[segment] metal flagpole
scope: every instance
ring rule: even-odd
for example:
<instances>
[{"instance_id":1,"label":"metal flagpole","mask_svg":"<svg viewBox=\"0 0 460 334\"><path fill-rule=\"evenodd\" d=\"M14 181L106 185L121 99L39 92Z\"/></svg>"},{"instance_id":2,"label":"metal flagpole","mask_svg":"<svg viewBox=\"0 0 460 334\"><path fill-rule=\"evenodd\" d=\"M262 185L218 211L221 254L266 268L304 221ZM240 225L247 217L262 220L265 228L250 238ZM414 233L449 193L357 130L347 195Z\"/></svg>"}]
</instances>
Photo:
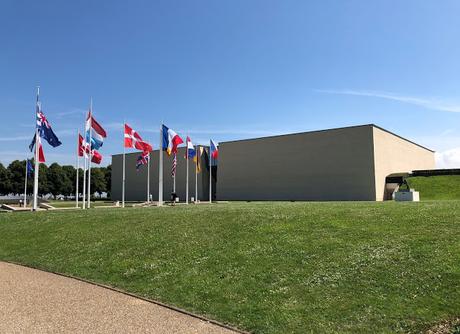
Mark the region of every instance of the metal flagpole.
<instances>
[{"instance_id":1,"label":"metal flagpole","mask_svg":"<svg viewBox=\"0 0 460 334\"><path fill-rule=\"evenodd\" d=\"M39 133L37 125L37 117L36 113L37 111L36 109L35 116L35 124L36 128L35 133L35 159L34 180L33 201L33 211L37 211L37 206L38 186L39 164L39 158L38 160L39 150L38 144L39 142ZM37 106L39 109L39 98L40 88L38 85L37 90Z\"/></svg>"},{"instance_id":2,"label":"metal flagpole","mask_svg":"<svg viewBox=\"0 0 460 334\"><path fill-rule=\"evenodd\" d=\"M189 204L189 160L188 147L188 143L187 141L186 150L186 204ZM187 137L188 139L188 136Z\"/></svg>"},{"instance_id":3,"label":"metal flagpole","mask_svg":"<svg viewBox=\"0 0 460 334\"><path fill-rule=\"evenodd\" d=\"M212 160L211 153L211 146L212 144L210 142L209 151L209 177L210 175L209 182L209 202L212 203L212 169L211 158Z\"/></svg>"},{"instance_id":4,"label":"metal flagpole","mask_svg":"<svg viewBox=\"0 0 460 334\"><path fill-rule=\"evenodd\" d=\"M28 172L28 159L26 156L25 171L25 177L24 194L24 208L26 207L27 201L27 190Z\"/></svg>"},{"instance_id":5,"label":"metal flagpole","mask_svg":"<svg viewBox=\"0 0 460 334\"><path fill-rule=\"evenodd\" d=\"M123 154L122 179L122 206L124 209L125 205L125 150L126 152L125 145L125 133L124 135L125 129L125 122L124 120L123 127Z\"/></svg>"},{"instance_id":6,"label":"metal flagpole","mask_svg":"<svg viewBox=\"0 0 460 334\"><path fill-rule=\"evenodd\" d=\"M160 129L160 134L159 153L159 190L158 201L158 205L161 206L163 205L163 135L162 133L163 129L161 124Z\"/></svg>"},{"instance_id":7,"label":"metal flagpole","mask_svg":"<svg viewBox=\"0 0 460 334\"><path fill-rule=\"evenodd\" d=\"M91 170L92 150L91 140L92 136L92 99L91 97L90 106L90 111L89 130L89 149L88 168L88 182L87 191L88 189L87 198L87 208L90 208L90 201L91 189L90 191L91 185Z\"/></svg>"},{"instance_id":8,"label":"metal flagpole","mask_svg":"<svg viewBox=\"0 0 460 334\"><path fill-rule=\"evenodd\" d=\"M83 149L83 181L82 200L82 209L85 209L86 207L86 184L87 164L87 158L86 145L87 145L86 141L86 137L85 126L83 131L84 135L84 140L85 146Z\"/></svg>"},{"instance_id":9,"label":"metal flagpole","mask_svg":"<svg viewBox=\"0 0 460 334\"><path fill-rule=\"evenodd\" d=\"M148 153L147 170L147 203L150 203L150 150Z\"/></svg>"},{"instance_id":10,"label":"metal flagpole","mask_svg":"<svg viewBox=\"0 0 460 334\"><path fill-rule=\"evenodd\" d=\"M197 171L198 163L198 158L199 160L198 151L198 145L195 145L195 155L196 159L195 170L195 203L197 203L198 199L198 190L197 185L198 187L198 180L197 182L198 176L198 169Z\"/></svg>"},{"instance_id":11,"label":"metal flagpole","mask_svg":"<svg viewBox=\"0 0 460 334\"><path fill-rule=\"evenodd\" d=\"M79 192L79 149L80 151L79 143L79 139L80 135L78 129L77 130L77 143L76 162L76 208L78 208L78 204L79 198L78 200Z\"/></svg>"},{"instance_id":12,"label":"metal flagpole","mask_svg":"<svg viewBox=\"0 0 460 334\"><path fill-rule=\"evenodd\" d=\"M175 163L175 169L173 179L173 193L176 193L176 179L177 163L177 155L178 154L174 153L174 159L173 163Z\"/></svg>"}]
</instances>

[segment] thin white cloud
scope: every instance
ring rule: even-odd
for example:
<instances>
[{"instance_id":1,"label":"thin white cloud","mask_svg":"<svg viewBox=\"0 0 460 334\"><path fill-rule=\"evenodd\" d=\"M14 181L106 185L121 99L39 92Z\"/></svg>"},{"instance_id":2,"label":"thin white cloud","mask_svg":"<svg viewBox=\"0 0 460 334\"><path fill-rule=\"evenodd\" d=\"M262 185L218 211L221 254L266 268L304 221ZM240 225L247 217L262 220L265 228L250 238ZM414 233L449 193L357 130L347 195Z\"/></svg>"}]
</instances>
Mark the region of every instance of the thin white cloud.
<instances>
[{"instance_id":1,"label":"thin white cloud","mask_svg":"<svg viewBox=\"0 0 460 334\"><path fill-rule=\"evenodd\" d=\"M85 115L87 111L83 109L77 108L73 108L75 109L67 110L69 111L58 112L55 114L57 118L66 118L72 116L83 116ZM82 121L83 123L83 120Z\"/></svg>"},{"instance_id":2,"label":"thin white cloud","mask_svg":"<svg viewBox=\"0 0 460 334\"><path fill-rule=\"evenodd\" d=\"M28 136L24 135L20 136L4 137L0 137L0 142L12 141L25 140L32 140L33 136L33 134Z\"/></svg>"},{"instance_id":3,"label":"thin white cloud","mask_svg":"<svg viewBox=\"0 0 460 334\"><path fill-rule=\"evenodd\" d=\"M396 93L388 92L375 91L361 90L315 90L316 92L329 94L340 95L347 95L369 97L380 98L414 105L422 107L427 109L440 111L453 112L460 112L460 103L453 103L437 98L428 98L412 96L402 95Z\"/></svg>"}]
</instances>

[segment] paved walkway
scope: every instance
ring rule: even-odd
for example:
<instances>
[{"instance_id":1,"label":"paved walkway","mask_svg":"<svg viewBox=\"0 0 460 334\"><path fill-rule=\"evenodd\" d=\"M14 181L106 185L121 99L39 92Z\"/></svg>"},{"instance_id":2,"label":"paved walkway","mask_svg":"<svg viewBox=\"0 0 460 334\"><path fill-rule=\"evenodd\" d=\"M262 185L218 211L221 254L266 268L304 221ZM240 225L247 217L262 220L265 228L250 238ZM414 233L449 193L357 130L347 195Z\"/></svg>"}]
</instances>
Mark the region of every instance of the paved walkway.
<instances>
[{"instance_id":1,"label":"paved walkway","mask_svg":"<svg viewBox=\"0 0 460 334\"><path fill-rule=\"evenodd\" d=\"M230 334L235 332L176 311L133 297L104 288L77 280L45 272L7 263L0 262L0 333L209 333Z\"/></svg>"}]
</instances>

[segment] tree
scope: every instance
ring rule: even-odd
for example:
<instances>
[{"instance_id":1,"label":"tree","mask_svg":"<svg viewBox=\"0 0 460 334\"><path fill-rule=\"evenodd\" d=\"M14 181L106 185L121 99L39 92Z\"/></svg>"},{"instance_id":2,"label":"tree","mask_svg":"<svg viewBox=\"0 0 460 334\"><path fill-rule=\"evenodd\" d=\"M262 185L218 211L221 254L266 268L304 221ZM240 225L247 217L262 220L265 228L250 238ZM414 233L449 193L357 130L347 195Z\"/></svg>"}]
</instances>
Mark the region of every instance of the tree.
<instances>
[{"instance_id":1,"label":"tree","mask_svg":"<svg viewBox=\"0 0 460 334\"><path fill-rule=\"evenodd\" d=\"M92 193L97 192L101 193L102 192L106 192L107 190L105 175L101 168L92 168L91 173L91 189Z\"/></svg>"},{"instance_id":2,"label":"tree","mask_svg":"<svg viewBox=\"0 0 460 334\"><path fill-rule=\"evenodd\" d=\"M50 187L48 175L48 168L46 164L40 163L39 166L39 184L38 191L39 195L43 195L47 194L51 192Z\"/></svg>"},{"instance_id":3,"label":"tree","mask_svg":"<svg viewBox=\"0 0 460 334\"><path fill-rule=\"evenodd\" d=\"M11 192L11 178L9 172L9 170L3 166L4 165L0 163L0 194L9 194L7 193Z\"/></svg>"},{"instance_id":4,"label":"tree","mask_svg":"<svg viewBox=\"0 0 460 334\"><path fill-rule=\"evenodd\" d=\"M8 176L10 187L9 192L11 192L15 194L18 194L23 193L24 189L25 167L25 161L14 160L14 161L9 164L8 169Z\"/></svg>"},{"instance_id":5,"label":"tree","mask_svg":"<svg viewBox=\"0 0 460 334\"><path fill-rule=\"evenodd\" d=\"M71 182L63 168L58 163L54 163L50 165L47 171L47 176L49 188L49 192L56 196L60 194L70 194L72 191L72 186Z\"/></svg>"},{"instance_id":6,"label":"tree","mask_svg":"<svg viewBox=\"0 0 460 334\"><path fill-rule=\"evenodd\" d=\"M66 195L75 194L75 188L76 170L73 166L69 165L66 165L62 167L63 173L65 174L65 178L66 180L64 184L61 192Z\"/></svg>"}]
</instances>

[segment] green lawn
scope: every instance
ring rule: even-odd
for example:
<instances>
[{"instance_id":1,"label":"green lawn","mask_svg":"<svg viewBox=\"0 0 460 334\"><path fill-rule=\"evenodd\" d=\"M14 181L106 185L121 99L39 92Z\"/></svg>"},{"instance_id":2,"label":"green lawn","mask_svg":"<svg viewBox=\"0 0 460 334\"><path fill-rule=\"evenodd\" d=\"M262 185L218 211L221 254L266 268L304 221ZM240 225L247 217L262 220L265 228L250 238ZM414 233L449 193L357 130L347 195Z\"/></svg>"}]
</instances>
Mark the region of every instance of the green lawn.
<instances>
[{"instance_id":1,"label":"green lawn","mask_svg":"<svg viewBox=\"0 0 460 334\"><path fill-rule=\"evenodd\" d=\"M207 316L256 333L302 333L315 332L358 333L421 332L438 322L460 316L460 201L434 201L415 203L243 203L155 208L104 209L29 213L0 214L0 259L11 260L108 284Z\"/></svg>"},{"instance_id":2,"label":"green lawn","mask_svg":"<svg viewBox=\"0 0 460 334\"><path fill-rule=\"evenodd\" d=\"M447 175L445 176L417 177L411 177L407 179L410 186L420 193L421 200L460 200L460 175Z\"/></svg>"}]
</instances>

